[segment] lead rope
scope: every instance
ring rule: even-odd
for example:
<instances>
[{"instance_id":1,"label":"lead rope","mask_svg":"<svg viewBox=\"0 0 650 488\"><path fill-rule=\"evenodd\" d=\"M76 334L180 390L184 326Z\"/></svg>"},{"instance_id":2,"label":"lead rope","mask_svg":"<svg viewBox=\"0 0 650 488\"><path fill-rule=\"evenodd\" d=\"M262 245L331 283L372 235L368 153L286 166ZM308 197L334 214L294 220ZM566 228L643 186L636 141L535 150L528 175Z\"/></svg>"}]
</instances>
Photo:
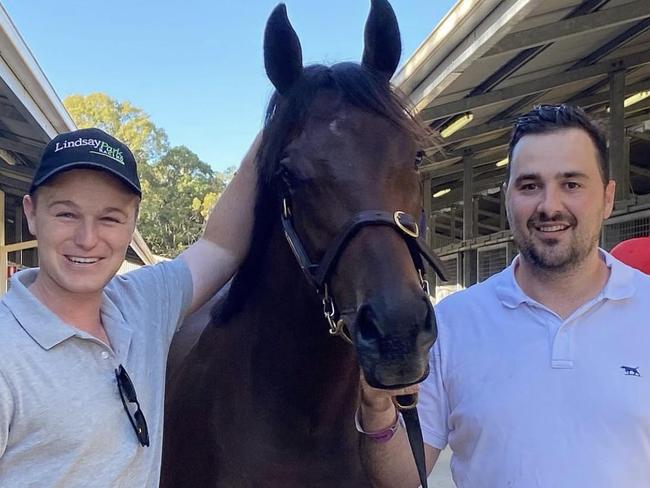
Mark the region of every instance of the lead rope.
<instances>
[{"instance_id":1,"label":"lead rope","mask_svg":"<svg viewBox=\"0 0 650 488\"><path fill-rule=\"evenodd\" d=\"M401 395L394 397L394 403L403 418L407 435L416 466L422 488L428 488L424 444L417 407L418 394L409 394L407 395Z\"/></svg>"},{"instance_id":2,"label":"lead rope","mask_svg":"<svg viewBox=\"0 0 650 488\"><path fill-rule=\"evenodd\" d=\"M424 444L419 417L417 409L418 397L418 393L413 394L401 395L394 397L393 401L396 407L401 414L404 421L405 428L417 470L420 481L421 488L428 488L428 484L426 468L426 462ZM430 290L430 286L423 273L422 269L417 269L422 287L431 300Z\"/></svg>"},{"instance_id":3,"label":"lead rope","mask_svg":"<svg viewBox=\"0 0 650 488\"><path fill-rule=\"evenodd\" d=\"M396 407L401 414L403 419L407 435L420 480L420 484L422 488L428 488L426 468L426 462L423 439L417 406L418 400L418 393L413 394L401 395L394 397L393 401ZM425 278L421 269L417 269L422 287L431 300L429 283Z\"/></svg>"}]
</instances>

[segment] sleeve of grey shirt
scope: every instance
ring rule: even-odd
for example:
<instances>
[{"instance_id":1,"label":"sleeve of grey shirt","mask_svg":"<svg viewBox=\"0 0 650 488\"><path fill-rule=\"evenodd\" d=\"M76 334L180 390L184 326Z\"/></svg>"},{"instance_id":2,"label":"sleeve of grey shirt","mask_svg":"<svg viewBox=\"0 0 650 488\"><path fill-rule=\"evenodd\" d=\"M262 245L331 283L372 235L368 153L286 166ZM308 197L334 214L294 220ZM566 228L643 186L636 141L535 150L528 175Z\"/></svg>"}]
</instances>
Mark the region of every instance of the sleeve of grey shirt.
<instances>
[{"instance_id":1,"label":"sleeve of grey shirt","mask_svg":"<svg viewBox=\"0 0 650 488\"><path fill-rule=\"evenodd\" d=\"M11 419L13 415L14 405L13 395L12 394L8 383L5 378L5 377L0 369L0 457L2 457L5 451L8 441Z\"/></svg>"},{"instance_id":2,"label":"sleeve of grey shirt","mask_svg":"<svg viewBox=\"0 0 650 488\"><path fill-rule=\"evenodd\" d=\"M193 289L191 273L186 263L181 259L174 259L138 269L117 277L112 284L111 297L115 302L124 305L125 309L134 310L141 315L145 315L154 323L158 323L165 328L161 331L170 343L174 333L179 326L192 300Z\"/></svg>"}]
</instances>

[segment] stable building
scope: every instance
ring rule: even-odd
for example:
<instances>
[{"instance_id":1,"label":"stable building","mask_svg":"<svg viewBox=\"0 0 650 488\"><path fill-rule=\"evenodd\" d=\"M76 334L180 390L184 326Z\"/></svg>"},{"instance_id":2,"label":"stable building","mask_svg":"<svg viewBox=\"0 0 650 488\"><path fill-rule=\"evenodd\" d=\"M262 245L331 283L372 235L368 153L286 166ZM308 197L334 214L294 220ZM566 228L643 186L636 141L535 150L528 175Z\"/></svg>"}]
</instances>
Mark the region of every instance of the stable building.
<instances>
[{"instance_id":1,"label":"stable building","mask_svg":"<svg viewBox=\"0 0 650 488\"><path fill-rule=\"evenodd\" d=\"M418 115L441 136L426 149L427 158L421 170L425 193L424 205L427 218L427 241L445 261L449 280L436 286L437 298L485 279L506 267L517 253L507 223L502 186L506 170L508 141L514 119L536 104L563 102L582 106L590 115L604 122L609 134L609 160L611 175L618 182L614 215L605 224L600 245L608 250L621 240L650 234L650 0L459 0L392 79L396 86L410 98Z\"/></svg>"}]
</instances>

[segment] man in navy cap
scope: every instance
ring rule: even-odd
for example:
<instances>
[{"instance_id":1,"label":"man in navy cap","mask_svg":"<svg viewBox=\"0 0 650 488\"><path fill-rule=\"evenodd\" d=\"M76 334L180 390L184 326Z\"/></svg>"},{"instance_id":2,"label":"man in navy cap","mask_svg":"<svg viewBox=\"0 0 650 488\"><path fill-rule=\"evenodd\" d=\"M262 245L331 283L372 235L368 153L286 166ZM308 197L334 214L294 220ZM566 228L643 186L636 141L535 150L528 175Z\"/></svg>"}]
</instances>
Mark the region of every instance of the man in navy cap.
<instances>
[{"instance_id":1,"label":"man in navy cap","mask_svg":"<svg viewBox=\"0 0 650 488\"><path fill-rule=\"evenodd\" d=\"M84 129L57 136L47 145L23 205L30 231L38 240L39 268L18 272L12 279L10 289L0 302L0 487L158 487L162 437L165 366L170 340L185 315L198 308L232 276L248 250L256 179L253 163L256 143L243 160L242 166L212 212L201 238L175 259L116 277L135 230L141 194L135 159L127 146L99 129Z\"/></svg>"}]
</instances>

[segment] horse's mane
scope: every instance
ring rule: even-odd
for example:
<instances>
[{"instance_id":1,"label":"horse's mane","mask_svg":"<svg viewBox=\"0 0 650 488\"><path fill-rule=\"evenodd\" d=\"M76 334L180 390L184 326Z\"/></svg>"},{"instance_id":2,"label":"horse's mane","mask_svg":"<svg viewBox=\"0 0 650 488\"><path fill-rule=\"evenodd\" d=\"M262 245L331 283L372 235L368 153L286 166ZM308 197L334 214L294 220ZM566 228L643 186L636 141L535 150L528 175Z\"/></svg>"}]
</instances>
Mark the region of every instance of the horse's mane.
<instances>
[{"instance_id":1,"label":"horse's mane","mask_svg":"<svg viewBox=\"0 0 650 488\"><path fill-rule=\"evenodd\" d=\"M333 90L341 95L345 102L360 109L375 113L391 121L399 129L409 134L423 145L428 135L425 129L410 113L402 97L392 90L386 79L364 66L354 63L340 63L332 66L312 65L305 68L301 77L285 96L274 93L267 108L262 141L256 157L258 184L250 249L238 272L233 279L227 298L212 311L213 320L226 322L241 310L258 277L273 227L279 223L281 203L277 197L275 178L284 147L297 135L305 123L312 103L321 89Z\"/></svg>"}]
</instances>

